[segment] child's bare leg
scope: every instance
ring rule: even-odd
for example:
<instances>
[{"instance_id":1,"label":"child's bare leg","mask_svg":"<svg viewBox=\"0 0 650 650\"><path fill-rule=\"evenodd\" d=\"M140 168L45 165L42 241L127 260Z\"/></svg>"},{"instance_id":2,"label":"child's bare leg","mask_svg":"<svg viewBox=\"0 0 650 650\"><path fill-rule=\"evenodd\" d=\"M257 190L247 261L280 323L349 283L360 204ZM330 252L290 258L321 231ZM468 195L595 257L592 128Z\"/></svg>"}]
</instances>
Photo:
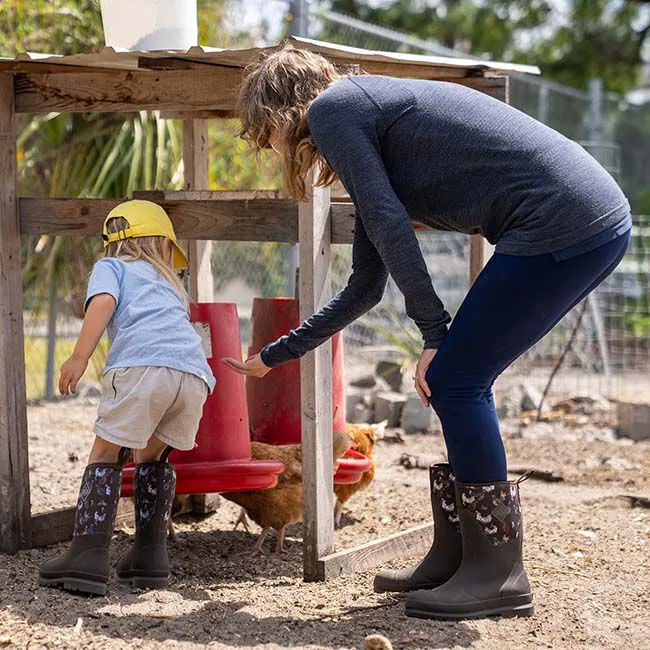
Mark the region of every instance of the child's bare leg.
<instances>
[{"instance_id":1,"label":"child's bare leg","mask_svg":"<svg viewBox=\"0 0 650 650\"><path fill-rule=\"evenodd\" d=\"M135 460L136 463L142 463L160 459L162 452L166 449L167 444L163 442L153 435L149 440L146 448L142 449L134 450Z\"/></svg>"},{"instance_id":2,"label":"child's bare leg","mask_svg":"<svg viewBox=\"0 0 650 650\"><path fill-rule=\"evenodd\" d=\"M95 463L116 463L118 460L119 453L122 447L114 444L96 436L89 458L88 464Z\"/></svg>"}]
</instances>

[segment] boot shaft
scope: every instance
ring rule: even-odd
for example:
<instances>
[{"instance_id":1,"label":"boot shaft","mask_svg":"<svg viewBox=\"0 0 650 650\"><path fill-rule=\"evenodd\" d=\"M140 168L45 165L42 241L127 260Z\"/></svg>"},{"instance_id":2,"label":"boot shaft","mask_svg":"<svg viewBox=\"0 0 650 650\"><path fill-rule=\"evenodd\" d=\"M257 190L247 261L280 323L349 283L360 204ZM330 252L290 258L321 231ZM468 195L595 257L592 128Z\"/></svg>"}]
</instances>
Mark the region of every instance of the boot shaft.
<instances>
[{"instance_id":1,"label":"boot shaft","mask_svg":"<svg viewBox=\"0 0 650 650\"><path fill-rule=\"evenodd\" d=\"M87 466L83 475L77 502L74 530L74 537L99 534L104 535L111 535L114 528L121 486L122 474L122 465L118 463L94 463Z\"/></svg>"},{"instance_id":2,"label":"boot shaft","mask_svg":"<svg viewBox=\"0 0 650 650\"><path fill-rule=\"evenodd\" d=\"M165 460L142 463L136 466L134 477L135 514L136 524L136 538L138 542L149 543L166 539L170 521L176 482L176 474L173 466Z\"/></svg>"},{"instance_id":3,"label":"boot shaft","mask_svg":"<svg viewBox=\"0 0 650 650\"><path fill-rule=\"evenodd\" d=\"M520 503L518 482L504 481L492 484L456 484L459 513L463 546L463 564L470 566L477 579L487 582L494 579L502 580L506 590L510 589L510 583L514 581L512 587L516 590L530 590L523 566L522 554L523 540L523 526Z\"/></svg>"},{"instance_id":4,"label":"boot shaft","mask_svg":"<svg viewBox=\"0 0 650 650\"><path fill-rule=\"evenodd\" d=\"M430 476L432 511L436 534L440 533L451 532L458 533L460 529L458 510L456 502L455 481L449 465L444 463L436 464L430 466Z\"/></svg>"},{"instance_id":5,"label":"boot shaft","mask_svg":"<svg viewBox=\"0 0 650 650\"><path fill-rule=\"evenodd\" d=\"M476 484L456 483L456 499L459 512L461 528L463 532L471 527L477 527L486 541L494 546L513 543L521 545L523 535L523 531L519 492L519 486L517 482L504 481L490 484Z\"/></svg>"}]
</instances>

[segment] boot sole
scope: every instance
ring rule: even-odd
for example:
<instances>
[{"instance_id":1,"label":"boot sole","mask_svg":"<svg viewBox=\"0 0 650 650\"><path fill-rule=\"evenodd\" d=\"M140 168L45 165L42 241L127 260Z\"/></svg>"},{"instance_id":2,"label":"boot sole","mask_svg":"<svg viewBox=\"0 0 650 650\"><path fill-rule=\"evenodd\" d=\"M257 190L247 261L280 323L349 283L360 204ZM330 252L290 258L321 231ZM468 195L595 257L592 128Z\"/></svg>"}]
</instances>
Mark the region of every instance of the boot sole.
<instances>
[{"instance_id":1,"label":"boot sole","mask_svg":"<svg viewBox=\"0 0 650 650\"><path fill-rule=\"evenodd\" d=\"M164 589L168 587L169 583L169 577L158 577L136 576L118 576L118 582L121 584L125 584L129 585L133 588L150 589Z\"/></svg>"},{"instance_id":2,"label":"boot sole","mask_svg":"<svg viewBox=\"0 0 650 650\"><path fill-rule=\"evenodd\" d=\"M104 596L107 592L107 584L78 578L67 577L55 578L49 578L39 577L39 584L42 586L61 588L67 591L84 593L90 595L95 595Z\"/></svg>"},{"instance_id":3,"label":"boot sole","mask_svg":"<svg viewBox=\"0 0 650 650\"><path fill-rule=\"evenodd\" d=\"M406 616L416 618L438 620L455 620L476 619L490 617L501 617L505 618L514 617L530 617L534 615L534 607L532 603L512 607L511 605L506 606L473 611L464 613L453 613L429 611L425 609L406 608Z\"/></svg>"}]
</instances>

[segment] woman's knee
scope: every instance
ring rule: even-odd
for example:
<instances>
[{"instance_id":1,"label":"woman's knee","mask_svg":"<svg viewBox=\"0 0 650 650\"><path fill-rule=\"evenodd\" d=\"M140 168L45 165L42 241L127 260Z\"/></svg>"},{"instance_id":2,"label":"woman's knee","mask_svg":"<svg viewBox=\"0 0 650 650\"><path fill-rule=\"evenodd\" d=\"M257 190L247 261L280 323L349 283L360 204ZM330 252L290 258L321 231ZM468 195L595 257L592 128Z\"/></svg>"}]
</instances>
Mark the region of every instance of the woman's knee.
<instances>
[{"instance_id":1,"label":"woman's knee","mask_svg":"<svg viewBox=\"0 0 650 650\"><path fill-rule=\"evenodd\" d=\"M449 374L445 368L445 364L441 362L437 362L437 358L434 358L426 372L425 377L429 388L431 392L430 402L436 412L447 403L449 396Z\"/></svg>"},{"instance_id":2,"label":"woman's knee","mask_svg":"<svg viewBox=\"0 0 650 650\"><path fill-rule=\"evenodd\" d=\"M476 399L485 399L486 394L489 394L491 382L478 375L474 376L470 372L464 371L461 376L457 369L452 368L446 363L436 357L427 370L426 379L431 392L430 403L439 415L443 414L446 408L453 404L455 409L459 403L465 401L472 402Z\"/></svg>"}]
</instances>

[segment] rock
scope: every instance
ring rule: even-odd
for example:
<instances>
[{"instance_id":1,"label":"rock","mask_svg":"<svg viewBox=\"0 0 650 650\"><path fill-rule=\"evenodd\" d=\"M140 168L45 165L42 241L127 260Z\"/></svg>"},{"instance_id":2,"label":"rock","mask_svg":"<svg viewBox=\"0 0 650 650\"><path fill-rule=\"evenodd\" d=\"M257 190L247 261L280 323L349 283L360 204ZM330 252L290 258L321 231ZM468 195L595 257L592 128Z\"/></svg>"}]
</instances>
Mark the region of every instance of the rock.
<instances>
[{"instance_id":1,"label":"rock","mask_svg":"<svg viewBox=\"0 0 650 650\"><path fill-rule=\"evenodd\" d=\"M606 413L612 410L611 402L600 396L593 397L589 396L576 396L569 399L566 399L556 403L552 406L553 411L563 411L564 413L590 415L597 413Z\"/></svg>"},{"instance_id":2,"label":"rock","mask_svg":"<svg viewBox=\"0 0 650 650\"><path fill-rule=\"evenodd\" d=\"M359 402L352 409L347 411L347 421L351 423L372 423L374 410L367 406L362 402Z\"/></svg>"},{"instance_id":3,"label":"rock","mask_svg":"<svg viewBox=\"0 0 650 650\"><path fill-rule=\"evenodd\" d=\"M355 423L364 423L372 421L374 409L372 405L374 398L368 391L357 387L348 387L346 391L346 418L348 422Z\"/></svg>"},{"instance_id":4,"label":"rock","mask_svg":"<svg viewBox=\"0 0 650 650\"><path fill-rule=\"evenodd\" d=\"M352 412L357 404L361 402L366 394L365 390L355 387L348 387L345 392L346 402L346 415Z\"/></svg>"},{"instance_id":5,"label":"rock","mask_svg":"<svg viewBox=\"0 0 650 650\"><path fill-rule=\"evenodd\" d=\"M374 409L374 418L375 422L380 422L386 419L388 428L399 426L400 421L403 408L407 400L406 396L396 392L383 392L376 395Z\"/></svg>"},{"instance_id":6,"label":"rock","mask_svg":"<svg viewBox=\"0 0 650 650\"><path fill-rule=\"evenodd\" d=\"M636 403L618 400L616 410L618 422L618 434L623 437L638 441L650 439L650 403Z\"/></svg>"},{"instance_id":7,"label":"rock","mask_svg":"<svg viewBox=\"0 0 650 650\"><path fill-rule=\"evenodd\" d=\"M377 381L374 375L370 374L366 374L359 377L350 382L350 386L357 388L372 388L376 386Z\"/></svg>"},{"instance_id":8,"label":"rock","mask_svg":"<svg viewBox=\"0 0 650 650\"><path fill-rule=\"evenodd\" d=\"M396 392L400 392L402 385L402 364L394 361L382 360L377 363L376 370L376 375L388 383L390 389Z\"/></svg>"},{"instance_id":9,"label":"rock","mask_svg":"<svg viewBox=\"0 0 650 650\"><path fill-rule=\"evenodd\" d=\"M73 451L68 453L68 458L69 462L77 462L79 459L79 457L77 453Z\"/></svg>"},{"instance_id":10,"label":"rock","mask_svg":"<svg viewBox=\"0 0 650 650\"><path fill-rule=\"evenodd\" d=\"M364 650L393 650L393 646L389 639L379 634L371 634L364 639Z\"/></svg>"},{"instance_id":11,"label":"rock","mask_svg":"<svg viewBox=\"0 0 650 650\"><path fill-rule=\"evenodd\" d=\"M602 464L610 467L616 470L629 470L638 469L638 467L626 459L619 457L610 457L603 459Z\"/></svg>"},{"instance_id":12,"label":"rock","mask_svg":"<svg viewBox=\"0 0 650 650\"><path fill-rule=\"evenodd\" d=\"M507 418L519 416L521 412L522 392L520 387L515 387L508 392L498 396L496 400L497 417L501 418Z\"/></svg>"},{"instance_id":13,"label":"rock","mask_svg":"<svg viewBox=\"0 0 650 650\"><path fill-rule=\"evenodd\" d=\"M408 434L431 431L436 427L437 421L437 417L431 407L425 407L416 393L408 396L403 408L401 418L401 428Z\"/></svg>"},{"instance_id":14,"label":"rock","mask_svg":"<svg viewBox=\"0 0 650 650\"><path fill-rule=\"evenodd\" d=\"M528 383L525 382L520 385L521 393L521 411L524 412L537 411L542 400L542 393L535 387ZM541 412L546 412L550 410L546 403Z\"/></svg>"}]
</instances>

